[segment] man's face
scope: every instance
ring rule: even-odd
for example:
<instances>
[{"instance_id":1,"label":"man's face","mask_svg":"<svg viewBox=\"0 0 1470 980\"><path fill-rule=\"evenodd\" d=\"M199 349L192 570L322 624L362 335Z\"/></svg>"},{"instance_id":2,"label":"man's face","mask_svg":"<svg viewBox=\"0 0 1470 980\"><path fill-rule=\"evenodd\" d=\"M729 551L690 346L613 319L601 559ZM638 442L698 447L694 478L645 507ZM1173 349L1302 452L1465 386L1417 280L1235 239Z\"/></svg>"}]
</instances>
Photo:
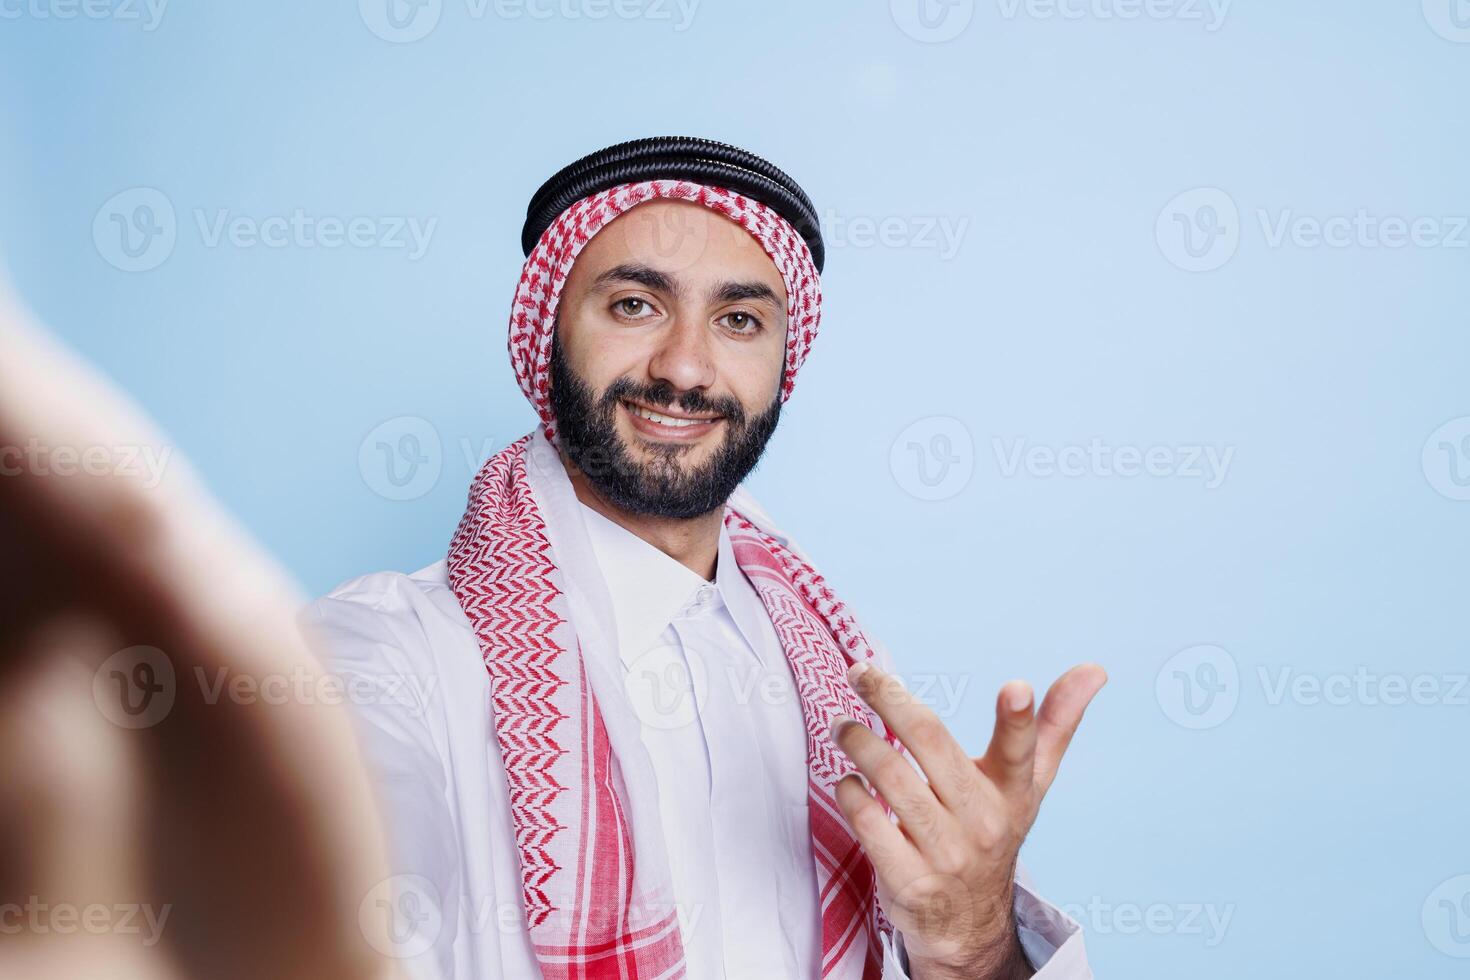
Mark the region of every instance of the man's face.
<instances>
[{"instance_id":1,"label":"man's face","mask_svg":"<svg viewBox=\"0 0 1470 980\"><path fill-rule=\"evenodd\" d=\"M739 225L700 204L659 200L637 206L606 225L580 252L561 294L551 361L551 402L563 448L602 496L623 510L662 517L691 518L717 509L756 464L779 418L787 319L787 297L780 274L758 243Z\"/></svg>"}]
</instances>

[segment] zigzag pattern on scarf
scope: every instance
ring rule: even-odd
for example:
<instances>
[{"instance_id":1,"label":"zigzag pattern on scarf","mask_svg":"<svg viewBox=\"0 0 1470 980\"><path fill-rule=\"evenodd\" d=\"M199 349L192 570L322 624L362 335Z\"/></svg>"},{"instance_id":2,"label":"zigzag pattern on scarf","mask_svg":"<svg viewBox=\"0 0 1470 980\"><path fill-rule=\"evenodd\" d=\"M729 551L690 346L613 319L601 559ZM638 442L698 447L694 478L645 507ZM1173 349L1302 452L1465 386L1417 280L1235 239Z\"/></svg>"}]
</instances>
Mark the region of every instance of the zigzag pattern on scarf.
<instances>
[{"instance_id":1,"label":"zigzag pattern on scarf","mask_svg":"<svg viewBox=\"0 0 1470 980\"><path fill-rule=\"evenodd\" d=\"M862 934L867 946L863 976L870 979L882 973L879 933L891 933L892 927L877 902L874 870L836 808L834 783L856 768L837 751L829 736L832 720L840 714L865 721L894 745L898 741L845 683L833 684L855 660L872 658L872 650L855 621L815 569L776 538L733 510L727 510L725 521L735 548L754 544L775 562L785 580L776 585L768 578L769 570L759 569L751 579L762 598L791 667L803 705L808 741L810 822L818 870L825 939L831 942L824 952L823 977L838 969L848 947Z\"/></svg>"},{"instance_id":2,"label":"zigzag pattern on scarf","mask_svg":"<svg viewBox=\"0 0 1470 980\"><path fill-rule=\"evenodd\" d=\"M827 734L834 716L841 714L868 721L869 726L891 738L875 715L870 712L846 683L834 687L830 679L844 676L851 663L873 658L873 651L853 618L845 612L846 606L826 584L824 578L808 563L773 536L731 509L724 520L732 535L732 544L750 539L775 559L790 588L761 590L784 649L802 652L792 658L792 668L804 702L823 708L821 717L809 712L806 720L814 773L826 779L828 787L854 768L839 755Z\"/></svg>"},{"instance_id":3,"label":"zigzag pattern on scarf","mask_svg":"<svg viewBox=\"0 0 1470 980\"><path fill-rule=\"evenodd\" d=\"M515 813L515 834L523 871L528 922L534 929L555 910L544 886L559 869L550 852L554 837L566 829L552 816L551 805L567 788L556 781L552 766L578 737L567 715L557 705L557 695L566 684L552 668L560 651L551 634L563 621L550 606L558 591L551 580L550 546L526 481L524 450L531 436L526 436L490 459L470 490L470 503L450 547L449 574L453 589L474 627L491 678L497 735Z\"/></svg>"},{"instance_id":4,"label":"zigzag pattern on scarf","mask_svg":"<svg viewBox=\"0 0 1470 980\"><path fill-rule=\"evenodd\" d=\"M831 851L827 864L836 879L844 878L843 869L854 856L863 863L867 878L839 882L843 888L853 887L875 911L872 919L865 924L873 951L877 948L877 934L891 935L894 927L876 900L876 882L864 855L836 813L835 799L830 795L837 779L856 770L846 758L838 754L828 735L832 717L840 713L865 722L900 752L908 752L898 737L843 684L834 700L822 680L860 660L873 658L873 651L854 618L815 568L776 538L731 509L725 517L734 542L741 536L753 537L772 556L805 603L776 602L776 608L792 610L781 617L796 638L813 636L814 611L831 633L814 632L823 642L816 647L829 654L813 665L811 703L822 705L825 717L819 719L810 712L805 713L813 778L823 778L832 816L841 833L852 843L852 852ZM843 654L832 656L833 638L842 644ZM806 670L798 671L795 657L791 663L799 685ZM823 836L814 815L813 826L814 840ZM785 636L781 636L783 648L789 649ZM824 904L831 899L824 887ZM801 693L805 704L809 699L805 691ZM773 626L779 616L772 614Z\"/></svg>"},{"instance_id":5,"label":"zigzag pattern on scarf","mask_svg":"<svg viewBox=\"0 0 1470 980\"><path fill-rule=\"evenodd\" d=\"M683 969L678 929L667 920L646 924L591 913L626 900L634 875L624 808L612 791L614 760L583 759L586 732L600 730L600 711L579 678L580 649L555 604L560 597L547 529L528 484L526 453L534 432L492 457L474 481L468 506L450 547L449 583L472 623L491 679L495 728L510 791L527 918L546 977L573 976L577 963L588 977L607 969L662 972ZM876 977L882 969L878 932L891 929L878 906L872 868L836 810L832 784L852 767L833 748L827 730L837 713L865 720L892 739L844 681L848 663L873 654L860 629L812 566L770 534L727 507L725 518L739 563L759 592L793 672L807 728L810 826L821 894L825 975ZM623 842L615 850L580 853L558 811L585 822L601 812L614 825L598 838ZM554 896L585 895L589 909L563 908ZM591 931L571 936L562 925L580 917ZM576 874L575 889L550 885L562 874ZM565 779L557 779L558 764L569 764ZM566 802L567 793L598 797Z\"/></svg>"}]
</instances>

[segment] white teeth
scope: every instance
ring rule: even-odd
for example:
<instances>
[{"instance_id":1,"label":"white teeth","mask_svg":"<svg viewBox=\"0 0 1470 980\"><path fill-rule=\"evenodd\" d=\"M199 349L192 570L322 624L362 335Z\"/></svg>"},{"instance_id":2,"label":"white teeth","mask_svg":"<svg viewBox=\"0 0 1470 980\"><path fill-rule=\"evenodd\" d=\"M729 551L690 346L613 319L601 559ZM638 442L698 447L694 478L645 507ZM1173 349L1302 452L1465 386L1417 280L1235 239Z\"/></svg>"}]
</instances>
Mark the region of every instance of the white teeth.
<instances>
[{"instance_id":1,"label":"white teeth","mask_svg":"<svg viewBox=\"0 0 1470 980\"><path fill-rule=\"evenodd\" d=\"M672 427L686 427L698 425L707 425L713 423L713 419L700 420L673 418L656 413L631 403L625 403L631 410L640 416L660 424Z\"/></svg>"}]
</instances>

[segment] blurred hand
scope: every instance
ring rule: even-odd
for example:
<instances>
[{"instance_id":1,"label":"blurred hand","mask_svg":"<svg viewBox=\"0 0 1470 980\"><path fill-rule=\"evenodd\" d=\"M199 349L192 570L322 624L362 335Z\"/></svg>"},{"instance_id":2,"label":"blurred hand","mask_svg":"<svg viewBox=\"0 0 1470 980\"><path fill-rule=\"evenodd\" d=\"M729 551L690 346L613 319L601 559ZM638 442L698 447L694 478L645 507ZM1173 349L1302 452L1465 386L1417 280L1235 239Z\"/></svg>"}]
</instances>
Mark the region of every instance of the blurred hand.
<instances>
[{"instance_id":1,"label":"blurred hand","mask_svg":"<svg viewBox=\"0 0 1470 980\"><path fill-rule=\"evenodd\" d=\"M146 447L159 452L164 444L126 400L28 323L9 296L0 294L0 780L0 975L34 978L378 978L392 973L359 923L359 909L387 871L376 811L345 711L313 696L260 697L260 683L294 677L287 691L309 691L321 670L293 626L296 599L280 574L197 490L178 452L167 456L161 481L138 464Z\"/></svg>"}]
</instances>

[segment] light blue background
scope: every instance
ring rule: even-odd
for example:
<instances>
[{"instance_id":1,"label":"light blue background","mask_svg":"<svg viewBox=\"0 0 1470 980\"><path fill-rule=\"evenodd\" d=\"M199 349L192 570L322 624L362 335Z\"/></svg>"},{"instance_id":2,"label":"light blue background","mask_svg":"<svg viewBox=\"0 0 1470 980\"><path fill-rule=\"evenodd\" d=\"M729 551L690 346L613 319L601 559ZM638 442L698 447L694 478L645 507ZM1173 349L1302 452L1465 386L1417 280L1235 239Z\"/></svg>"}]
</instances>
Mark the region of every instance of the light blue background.
<instances>
[{"instance_id":1,"label":"light blue background","mask_svg":"<svg viewBox=\"0 0 1470 980\"><path fill-rule=\"evenodd\" d=\"M952 39L936 43L885 3L700 2L686 26L671 1L635 18L554 15L544 19L444 0L434 30L413 44L376 37L356 3L171 3L152 32L137 20L44 17L65 0L3 0L0 22L0 246L25 296L56 329L137 396L202 470L213 489L314 594L370 569L416 569L443 554L476 459L532 427L503 352L524 204L541 180L577 155L621 139L666 132L715 136L767 154L801 181L826 217L892 222L889 243L831 242L823 331L754 487L919 683L941 678L964 693L947 717L976 752L988 738L993 690L1011 675L1044 684L1074 661L1098 659L1113 677L1086 722L1024 854L1048 897L1081 915L1100 977L1461 977L1470 965L1468 906L1458 945L1434 889L1470 869L1466 691L1447 696L1470 667L1465 620L1470 511L1430 433L1470 414L1470 249L1462 247L1273 246L1258 213L1443 220L1470 214L1470 45L1449 27L1450 1L1236 0L1216 27L1205 4L1153 0L1168 16L1104 18L1121 0L1072 0L1077 20L995 0L929 10ZM193 216L290 214L438 219L426 255L414 261L401 249L207 246ZM1007 474L993 440L1062 449L1098 439L1109 447L1234 447L1225 480L1210 490L1199 477ZM159 189L177 211L177 244L157 268L129 274L109 264L91 231L104 202L135 186ZM424 418L440 441L438 480L411 501L384 498L384 470L358 464L367 434L401 416ZM1238 251L1218 270L1184 272L1168 206L1178 193L1202 187L1224 192L1240 216L1217 215ZM1357 670L1439 683L1441 703L1392 705L1355 693L1339 706L1271 692L1282 670L1319 679ZM1220 646L1240 673L1219 695L1234 713L1194 731L1169 658L1202 643ZM937 502L917 499L909 440L974 473ZM954 255L924 244L929 218L966 228ZM1192 907L1231 917L1220 937Z\"/></svg>"}]
</instances>

